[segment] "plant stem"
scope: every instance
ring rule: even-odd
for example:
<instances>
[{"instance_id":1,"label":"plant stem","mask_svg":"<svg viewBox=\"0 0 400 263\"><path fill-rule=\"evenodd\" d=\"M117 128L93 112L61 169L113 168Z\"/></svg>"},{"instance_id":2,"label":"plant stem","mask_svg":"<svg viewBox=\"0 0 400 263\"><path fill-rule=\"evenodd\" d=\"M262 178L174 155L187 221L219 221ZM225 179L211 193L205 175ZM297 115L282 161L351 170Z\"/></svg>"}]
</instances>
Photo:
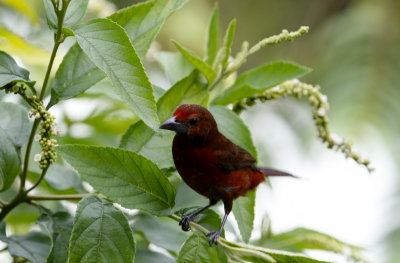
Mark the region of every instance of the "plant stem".
<instances>
[{"instance_id":1,"label":"plant stem","mask_svg":"<svg viewBox=\"0 0 400 263\"><path fill-rule=\"evenodd\" d=\"M55 58L59 47L62 42L61 40L60 42L60 38L59 34L61 34L57 32L55 36L55 44L52 51L49 63L47 69L46 73L42 87L39 97L39 100L42 100L44 96L50 76L50 75Z\"/></svg>"},{"instance_id":2,"label":"plant stem","mask_svg":"<svg viewBox=\"0 0 400 263\"><path fill-rule=\"evenodd\" d=\"M35 119L34 123L33 124L28 142L27 148L25 153L23 169L20 175L20 192L24 191L25 187L26 176L27 174L29 163L29 158L32 146L34 139L35 134L38 126L40 122L40 119Z\"/></svg>"},{"instance_id":3,"label":"plant stem","mask_svg":"<svg viewBox=\"0 0 400 263\"><path fill-rule=\"evenodd\" d=\"M40 177L38 181L31 187L25 192L28 193L38 186L44 177L49 167L48 165L47 167L43 169Z\"/></svg>"},{"instance_id":4,"label":"plant stem","mask_svg":"<svg viewBox=\"0 0 400 263\"><path fill-rule=\"evenodd\" d=\"M35 188L41 181L44 177L48 169L48 166L42 170L42 174L37 183L36 183L27 191L25 191L25 186L29 163L30 154L31 152L32 146L36 132L41 120L39 119L35 119L34 123L33 123L28 142L26 152L25 152L23 168L20 174L20 184L19 191L15 198L9 203L4 205L1 210L0 215L0 223L4 218L10 211L21 203L27 201L27 193ZM50 75L54 62L59 46L63 42L65 38L63 34L62 30L64 19L65 14L69 3L69 1L63 1L63 5L62 9L58 12L56 11L58 18L58 26L57 31L54 36L54 40L55 42L53 48L47 68L42 87L38 100L42 101L49 81Z\"/></svg>"},{"instance_id":5,"label":"plant stem","mask_svg":"<svg viewBox=\"0 0 400 263\"><path fill-rule=\"evenodd\" d=\"M16 196L11 202L4 205L0 213L0 222L4 221L3 220L9 212L21 203L26 202L27 198L27 197L24 191L20 191Z\"/></svg>"},{"instance_id":6,"label":"plant stem","mask_svg":"<svg viewBox=\"0 0 400 263\"><path fill-rule=\"evenodd\" d=\"M27 199L32 200L79 200L90 195L93 195L90 193L86 193L88 194L80 194L62 195L29 195L28 194Z\"/></svg>"}]
</instances>

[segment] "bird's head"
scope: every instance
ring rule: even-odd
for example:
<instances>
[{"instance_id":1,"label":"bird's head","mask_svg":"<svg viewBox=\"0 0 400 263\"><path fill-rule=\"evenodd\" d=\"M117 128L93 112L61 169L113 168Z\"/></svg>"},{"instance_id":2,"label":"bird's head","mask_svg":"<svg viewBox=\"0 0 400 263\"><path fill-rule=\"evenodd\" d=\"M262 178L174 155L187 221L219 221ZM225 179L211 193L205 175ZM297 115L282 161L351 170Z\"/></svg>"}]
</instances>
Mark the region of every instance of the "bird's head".
<instances>
[{"instance_id":1,"label":"bird's head","mask_svg":"<svg viewBox=\"0 0 400 263\"><path fill-rule=\"evenodd\" d=\"M184 134L190 137L205 137L209 136L218 132L216 121L210 112L202 106L194 104L184 104L178 107L177 107L172 117L163 123L160 128L174 131L180 134Z\"/></svg>"}]
</instances>

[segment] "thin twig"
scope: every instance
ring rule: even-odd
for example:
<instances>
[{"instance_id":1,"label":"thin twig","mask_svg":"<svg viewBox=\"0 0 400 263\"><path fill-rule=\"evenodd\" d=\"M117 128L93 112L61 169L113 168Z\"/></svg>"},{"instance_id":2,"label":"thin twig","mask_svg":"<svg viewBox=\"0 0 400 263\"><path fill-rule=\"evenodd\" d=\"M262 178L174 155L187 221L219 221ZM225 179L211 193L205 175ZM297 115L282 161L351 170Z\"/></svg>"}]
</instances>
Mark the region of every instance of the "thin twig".
<instances>
[{"instance_id":1,"label":"thin twig","mask_svg":"<svg viewBox=\"0 0 400 263\"><path fill-rule=\"evenodd\" d=\"M91 193L86 193L84 194L80 194L62 195L29 195L28 194L27 199L32 200L79 200L85 197L92 195Z\"/></svg>"}]
</instances>

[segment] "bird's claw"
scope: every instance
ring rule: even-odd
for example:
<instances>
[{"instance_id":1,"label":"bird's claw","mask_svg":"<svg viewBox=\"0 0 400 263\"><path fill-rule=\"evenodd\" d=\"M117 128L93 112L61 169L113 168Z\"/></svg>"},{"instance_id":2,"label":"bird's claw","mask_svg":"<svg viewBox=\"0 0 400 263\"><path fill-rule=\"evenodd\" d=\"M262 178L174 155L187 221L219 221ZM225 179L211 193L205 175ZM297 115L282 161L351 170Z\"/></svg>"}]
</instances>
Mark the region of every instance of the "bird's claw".
<instances>
[{"instance_id":1,"label":"bird's claw","mask_svg":"<svg viewBox=\"0 0 400 263\"><path fill-rule=\"evenodd\" d=\"M189 231L190 229L190 222L193 221L193 217L191 216L184 216L184 218L183 216L179 222L179 226L180 225L183 231Z\"/></svg>"},{"instance_id":2,"label":"bird's claw","mask_svg":"<svg viewBox=\"0 0 400 263\"><path fill-rule=\"evenodd\" d=\"M221 232L219 231L212 231L208 233L205 235L209 238L208 239L210 246L214 244L217 244L217 239L221 236Z\"/></svg>"}]
</instances>

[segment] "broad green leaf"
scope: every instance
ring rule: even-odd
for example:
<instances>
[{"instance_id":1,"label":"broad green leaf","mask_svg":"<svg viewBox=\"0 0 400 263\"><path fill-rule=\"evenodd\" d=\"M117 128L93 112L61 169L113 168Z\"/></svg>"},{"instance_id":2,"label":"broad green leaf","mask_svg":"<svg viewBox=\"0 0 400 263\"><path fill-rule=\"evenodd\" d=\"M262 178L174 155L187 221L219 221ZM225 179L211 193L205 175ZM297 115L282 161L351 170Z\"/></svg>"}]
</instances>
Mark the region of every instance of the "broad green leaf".
<instances>
[{"instance_id":1,"label":"broad green leaf","mask_svg":"<svg viewBox=\"0 0 400 263\"><path fill-rule=\"evenodd\" d=\"M138 248L136 252L135 258L135 262L142 263L140 262L147 263L173 263L177 262L173 258L166 255L162 253L156 252L152 250L142 248Z\"/></svg>"},{"instance_id":2,"label":"broad green leaf","mask_svg":"<svg viewBox=\"0 0 400 263\"><path fill-rule=\"evenodd\" d=\"M57 190L65 190L71 188L77 187L81 184L81 180L75 170L68 166L55 163L50 166L47 172L45 179L50 186Z\"/></svg>"},{"instance_id":3,"label":"broad green leaf","mask_svg":"<svg viewBox=\"0 0 400 263\"><path fill-rule=\"evenodd\" d=\"M164 71L169 82L172 84L177 82L190 74L194 68L182 55L181 53L175 52L166 52L162 51L155 54L155 58L160 64Z\"/></svg>"},{"instance_id":4,"label":"broad green leaf","mask_svg":"<svg viewBox=\"0 0 400 263\"><path fill-rule=\"evenodd\" d=\"M254 210L256 194L255 190L251 190L253 191L248 192L246 196L240 197L233 202L233 213L237 222L242 238L245 243L248 243L250 239L253 228L255 212Z\"/></svg>"},{"instance_id":5,"label":"broad green leaf","mask_svg":"<svg viewBox=\"0 0 400 263\"><path fill-rule=\"evenodd\" d=\"M210 66L200 58L189 51L183 47L178 43L174 41L175 45L182 54L187 60L189 62L204 75L210 85L215 79L217 74L213 69L211 66Z\"/></svg>"},{"instance_id":6,"label":"broad green leaf","mask_svg":"<svg viewBox=\"0 0 400 263\"><path fill-rule=\"evenodd\" d=\"M206 106L208 99L208 93L206 87L197 81L197 76L196 72L192 72L189 76L181 80L174 85L163 94L157 102L158 115L160 120L163 121L167 120L172 114L176 107L182 104L197 104L201 105Z\"/></svg>"},{"instance_id":7,"label":"broad green leaf","mask_svg":"<svg viewBox=\"0 0 400 263\"><path fill-rule=\"evenodd\" d=\"M71 0L68 6L63 22L63 27L67 28L75 25L81 21L85 14L87 9L88 0ZM51 29L57 30L58 26L58 21L57 16L52 3L52 0L44 0L44 5L48 24Z\"/></svg>"},{"instance_id":8,"label":"broad green leaf","mask_svg":"<svg viewBox=\"0 0 400 263\"><path fill-rule=\"evenodd\" d=\"M85 15L87 8L89 0L71 0L68 6L67 12L66 13L64 19L63 27L69 28L70 27L75 25L80 22Z\"/></svg>"},{"instance_id":9,"label":"broad green leaf","mask_svg":"<svg viewBox=\"0 0 400 263\"><path fill-rule=\"evenodd\" d=\"M137 122L130 127L124 135L121 141L120 147L136 152L155 162L159 168L168 168L173 166L173 163L171 150L172 140L174 133L169 131L159 130L157 132L153 131L142 122ZM170 117L177 106L186 103L204 104L208 99L208 95L206 87L196 82L196 73L194 72L177 83L163 94L157 102L159 120L164 121Z\"/></svg>"},{"instance_id":10,"label":"broad green leaf","mask_svg":"<svg viewBox=\"0 0 400 263\"><path fill-rule=\"evenodd\" d=\"M136 231L141 231L149 242L168 251L172 252L177 255L182 244L188 236L187 233L183 232L176 222L169 219L163 220L163 218L158 218L143 214L141 214L135 218L135 222L132 228Z\"/></svg>"},{"instance_id":11,"label":"broad green leaf","mask_svg":"<svg viewBox=\"0 0 400 263\"><path fill-rule=\"evenodd\" d=\"M158 100L165 92L165 90L164 89L153 84L152 83L154 94L155 99Z\"/></svg>"},{"instance_id":12,"label":"broad green leaf","mask_svg":"<svg viewBox=\"0 0 400 263\"><path fill-rule=\"evenodd\" d=\"M69 241L71 234L73 223L73 217L69 213L65 212L58 212L54 213L51 211L46 209L38 219L38 223L44 226L49 233L51 241L51 249L46 261L46 263L65 263L68 258L68 253Z\"/></svg>"},{"instance_id":13,"label":"broad green leaf","mask_svg":"<svg viewBox=\"0 0 400 263\"><path fill-rule=\"evenodd\" d=\"M215 118L218 126L219 131L223 134L230 140L234 143L238 145L246 150L255 158L257 158L257 152L252 140L251 134L249 130L243 121L234 113L226 107L218 106L213 106L209 109Z\"/></svg>"},{"instance_id":14,"label":"broad green leaf","mask_svg":"<svg viewBox=\"0 0 400 263\"><path fill-rule=\"evenodd\" d=\"M263 246L274 248L287 250L302 251L306 249L316 249L320 250L329 251L340 254L346 253L346 256L349 256L355 260L364 262L366 261L362 254L362 248L355 246L349 244L339 240L331 236L314 230L303 228L298 228L293 230L275 235L263 241L262 242Z\"/></svg>"},{"instance_id":15,"label":"broad green leaf","mask_svg":"<svg viewBox=\"0 0 400 263\"><path fill-rule=\"evenodd\" d=\"M33 263L41 263L46 262L46 259L50 251L50 242L49 238L46 234L39 232L33 231L25 235L15 235L8 237L6 242L8 243L8 250L11 255L24 258L28 260Z\"/></svg>"},{"instance_id":16,"label":"broad green leaf","mask_svg":"<svg viewBox=\"0 0 400 263\"><path fill-rule=\"evenodd\" d=\"M2 51L0 51L0 87L2 87L8 84L13 81L23 81L32 85L35 83L29 79L29 72L25 69L18 66L15 61L11 56L6 53Z\"/></svg>"},{"instance_id":17,"label":"broad green leaf","mask_svg":"<svg viewBox=\"0 0 400 263\"><path fill-rule=\"evenodd\" d=\"M156 1L150 1L142 3L120 10L109 17L109 18L123 27L127 33L139 57L143 58L167 17L189 0L158 0ZM52 106L59 100L65 100L76 96L82 93L94 85L106 76L104 72L99 69L84 53L76 43L68 52L64 58L63 62L58 70L52 85L52 99L50 103Z\"/></svg>"},{"instance_id":18,"label":"broad green leaf","mask_svg":"<svg viewBox=\"0 0 400 263\"><path fill-rule=\"evenodd\" d=\"M231 54L231 48L234 36L236 29L236 19L235 19L231 21L227 29L225 34L222 48L221 48L219 56L221 60L219 61L223 68L225 68L228 62L229 58Z\"/></svg>"},{"instance_id":19,"label":"broad green leaf","mask_svg":"<svg viewBox=\"0 0 400 263\"><path fill-rule=\"evenodd\" d=\"M105 73L97 68L89 58L76 43L70 49L64 57L62 62L57 71L54 79L51 84L51 99L49 104L49 108L59 101L68 99L76 96L82 93L106 77Z\"/></svg>"},{"instance_id":20,"label":"broad green leaf","mask_svg":"<svg viewBox=\"0 0 400 263\"><path fill-rule=\"evenodd\" d=\"M176 186L176 192L175 205L174 209L178 210L178 214L180 210L184 212L186 208L195 206L202 207L203 207L209 203L209 200L205 197L201 195L200 195L191 188L185 183L181 180Z\"/></svg>"},{"instance_id":21,"label":"broad green leaf","mask_svg":"<svg viewBox=\"0 0 400 263\"><path fill-rule=\"evenodd\" d=\"M185 4L189 0L157 0L141 3L121 10L110 16L109 18L124 27L140 59L143 59L152 42L154 41L166 19L174 12Z\"/></svg>"},{"instance_id":22,"label":"broad green leaf","mask_svg":"<svg viewBox=\"0 0 400 263\"><path fill-rule=\"evenodd\" d=\"M8 137L4 130L0 127L0 186L0 192L7 190L11 186L20 170L20 160L17 152L12 142Z\"/></svg>"},{"instance_id":23,"label":"broad green leaf","mask_svg":"<svg viewBox=\"0 0 400 263\"><path fill-rule=\"evenodd\" d=\"M139 117L150 127L154 129L158 128L159 121L156 112L156 106L152 87L140 61L134 49L123 28L111 21L106 19L95 19L85 24L75 27L73 30L78 43L82 49L95 64L104 71L120 94L121 99L128 104Z\"/></svg>"},{"instance_id":24,"label":"broad green leaf","mask_svg":"<svg viewBox=\"0 0 400 263\"><path fill-rule=\"evenodd\" d=\"M22 106L17 104L5 102L0 102L0 128L2 128L8 136L15 146L19 148L27 143L29 135L30 129L30 124L28 116L28 111Z\"/></svg>"},{"instance_id":25,"label":"broad green leaf","mask_svg":"<svg viewBox=\"0 0 400 263\"><path fill-rule=\"evenodd\" d=\"M156 132L152 130L141 121L131 125L124 135L121 142L120 147L137 153L147 158L155 163L159 169L173 167L173 162L171 150L171 145L174 134L170 132L162 130Z\"/></svg>"},{"instance_id":26,"label":"broad green leaf","mask_svg":"<svg viewBox=\"0 0 400 263\"><path fill-rule=\"evenodd\" d=\"M120 149L106 147L75 145L65 145L57 148L57 150L63 157L67 161L77 170L83 179L91 184L95 189L126 208L139 209L155 215L162 215L169 214L174 204L175 190L163 173L149 160L135 153Z\"/></svg>"},{"instance_id":27,"label":"broad green leaf","mask_svg":"<svg viewBox=\"0 0 400 263\"><path fill-rule=\"evenodd\" d=\"M79 202L73 226L69 247L69 263L77 263L85 262L102 263L113 262L118 263L133 262L134 258L135 248L132 232L129 226L127 219L122 212L115 208L112 203L103 200L96 196L89 196Z\"/></svg>"},{"instance_id":28,"label":"broad green leaf","mask_svg":"<svg viewBox=\"0 0 400 263\"><path fill-rule=\"evenodd\" d=\"M311 69L289 62L276 62L264 65L246 72L240 75L233 86L229 88L220 96L213 101L213 104L225 105L239 101L242 99L262 92L285 81L303 76L308 73Z\"/></svg>"},{"instance_id":29,"label":"broad green leaf","mask_svg":"<svg viewBox=\"0 0 400 263\"><path fill-rule=\"evenodd\" d=\"M52 2L52 0L43 0L44 8L48 25L50 29L56 30L57 29L58 19L54 8L55 8Z\"/></svg>"},{"instance_id":30,"label":"broad green leaf","mask_svg":"<svg viewBox=\"0 0 400 263\"><path fill-rule=\"evenodd\" d=\"M209 23L208 30L208 35L206 49L206 61L209 65L213 65L213 64L218 52L219 42L219 10L217 2L214 7L212 15Z\"/></svg>"},{"instance_id":31,"label":"broad green leaf","mask_svg":"<svg viewBox=\"0 0 400 263\"><path fill-rule=\"evenodd\" d=\"M199 263L222 262L226 262L227 260L225 254L221 253L221 248L217 246L210 246L208 240L203 233L195 232L186 240L181 249L177 259L177 263Z\"/></svg>"}]
</instances>

